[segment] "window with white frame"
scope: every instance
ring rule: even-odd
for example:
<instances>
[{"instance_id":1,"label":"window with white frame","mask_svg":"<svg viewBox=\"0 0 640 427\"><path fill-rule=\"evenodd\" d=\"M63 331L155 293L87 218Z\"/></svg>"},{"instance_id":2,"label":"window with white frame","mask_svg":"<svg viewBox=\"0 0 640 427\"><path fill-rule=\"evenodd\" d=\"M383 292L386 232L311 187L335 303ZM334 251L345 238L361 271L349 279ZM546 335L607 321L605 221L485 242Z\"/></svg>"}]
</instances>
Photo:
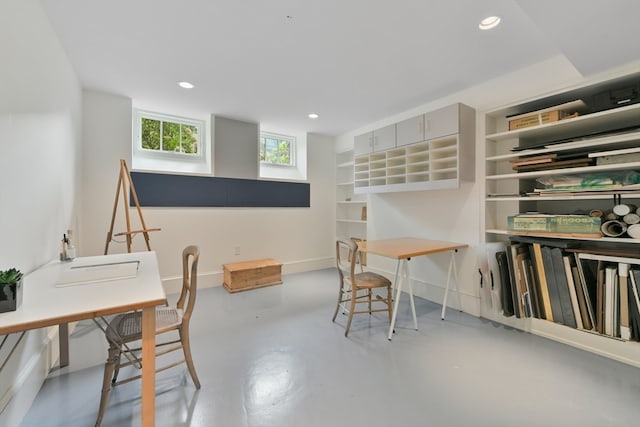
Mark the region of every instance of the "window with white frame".
<instances>
[{"instance_id":1,"label":"window with white frame","mask_svg":"<svg viewBox=\"0 0 640 427\"><path fill-rule=\"evenodd\" d=\"M296 137L266 132L260 132L260 162L273 165L296 166L295 152L296 142Z\"/></svg>"},{"instance_id":2,"label":"window with white frame","mask_svg":"<svg viewBox=\"0 0 640 427\"><path fill-rule=\"evenodd\" d=\"M133 168L173 172L204 173L211 172L210 161L207 155L208 149L208 140L205 135L206 123L207 121L142 110L135 110L133 130Z\"/></svg>"},{"instance_id":3,"label":"window with white frame","mask_svg":"<svg viewBox=\"0 0 640 427\"><path fill-rule=\"evenodd\" d=\"M199 156L201 152L200 148L201 144L201 137L204 127L202 121L142 111L138 111L138 118L137 129L139 149L159 153L165 153L174 155Z\"/></svg>"}]
</instances>

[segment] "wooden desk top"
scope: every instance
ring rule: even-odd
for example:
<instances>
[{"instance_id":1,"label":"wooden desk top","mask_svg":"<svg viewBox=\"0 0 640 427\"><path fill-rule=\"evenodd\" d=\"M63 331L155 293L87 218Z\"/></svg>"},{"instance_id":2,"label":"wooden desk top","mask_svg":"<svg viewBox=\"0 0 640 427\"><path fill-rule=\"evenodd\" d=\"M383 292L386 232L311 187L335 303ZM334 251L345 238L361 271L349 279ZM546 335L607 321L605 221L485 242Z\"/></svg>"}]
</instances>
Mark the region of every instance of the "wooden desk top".
<instances>
[{"instance_id":1,"label":"wooden desk top","mask_svg":"<svg viewBox=\"0 0 640 427\"><path fill-rule=\"evenodd\" d=\"M396 238L394 239L372 240L357 242L361 251L366 253L384 256L389 258L400 259L407 259L413 257L454 250L469 247L465 244L442 241L413 238Z\"/></svg>"}]
</instances>

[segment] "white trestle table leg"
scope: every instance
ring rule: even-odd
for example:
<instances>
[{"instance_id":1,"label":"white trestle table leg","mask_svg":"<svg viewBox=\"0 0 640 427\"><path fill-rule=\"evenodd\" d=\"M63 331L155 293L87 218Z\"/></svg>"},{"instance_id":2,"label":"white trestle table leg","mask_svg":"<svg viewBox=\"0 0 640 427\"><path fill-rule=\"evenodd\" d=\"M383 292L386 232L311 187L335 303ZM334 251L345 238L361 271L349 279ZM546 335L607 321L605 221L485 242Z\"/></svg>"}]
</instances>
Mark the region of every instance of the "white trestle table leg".
<instances>
[{"instance_id":1,"label":"white trestle table leg","mask_svg":"<svg viewBox=\"0 0 640 427\"><path fill-rule=\"evenodd\" d=\"M460 297L457 286L458 278L457 273L457 269L455 263L455 254L457 253L457 249L451 252L451 257L450 261L449 266L445 291L441 314L441 318L443 321L445 317L445 313L447 305L448 294L450 283L451 273L453 269L456 286L456 291L458 302L459 307L461 307L461 302Z\"/></svg>"},{"instance_id":2,"label":"white trestle table leg","mask_svg":"<svg viewBox=\"0 0 640 427\"><path fill-rule=\"evenodd\" d=\"M388 340L391 340L393 335L397 313L399 303L403 280L402 275L400 272L401 264L406 260L398 259L397 263L395 276L394 281L395 295L392 291L393 300L394 299L393 303L392 319L389 330L388 336Z\"/></svg>"}]
</instances>

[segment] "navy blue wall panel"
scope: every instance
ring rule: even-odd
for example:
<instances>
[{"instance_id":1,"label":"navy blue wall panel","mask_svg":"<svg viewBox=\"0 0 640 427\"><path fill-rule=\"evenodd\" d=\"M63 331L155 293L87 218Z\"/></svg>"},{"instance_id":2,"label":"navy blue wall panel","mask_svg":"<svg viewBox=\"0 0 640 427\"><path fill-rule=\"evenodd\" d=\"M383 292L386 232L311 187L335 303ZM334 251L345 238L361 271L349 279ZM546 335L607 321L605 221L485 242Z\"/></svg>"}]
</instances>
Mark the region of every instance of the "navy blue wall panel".
<instances>
[{"instance_id":1,"label":"navy blue wall panel","mask_svg":"<svg viewBox=\"0 0 640 427\"><path fill-rule=\"evenodd\" d=\"M172 207L310 207L310 184L306 183L255 180L231 178L176 175L136 172L130 172L141 206Z\"/></svg>"}]
</instances>

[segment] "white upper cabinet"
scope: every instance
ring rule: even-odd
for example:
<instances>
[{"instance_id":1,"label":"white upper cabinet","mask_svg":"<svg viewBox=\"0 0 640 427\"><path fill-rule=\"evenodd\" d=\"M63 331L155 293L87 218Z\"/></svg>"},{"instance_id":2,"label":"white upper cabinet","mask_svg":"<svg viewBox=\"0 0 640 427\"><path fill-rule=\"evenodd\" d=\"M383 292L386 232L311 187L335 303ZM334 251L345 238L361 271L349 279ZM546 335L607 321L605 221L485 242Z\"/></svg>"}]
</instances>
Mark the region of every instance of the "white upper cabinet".
<instances>
[{"instance_id":1,"label":"white upper cabinet","mask_svg":"<svg viewBox=\"0 0 640 427\"><path fill-rule=\"evenodd\" d=\"M355 136L354 141L354 154L356 157L359 156L366 155L371 153L373 149L373 132L367 132L367 133Z\"/></svg>"},{"instance_id":2,"label":"white upper cabinet","mask_svg":"<svg viewBox=\"0 0 640 427\"><path fill-rule=\"evenodd\" d=\"M424 123L424 115L421 115L402 121L396 124L396 146L400 147L411 144L423 141L425 140L424 131L425 126Z\"/></svg>"},{"instance_id":3,"label":"white upper cabinet","mask_svg":"<svg viewBox=\"0 0 640 427\"><path fill-rule=\"evenodd\" d=\"M461 180L473 181L475 177L475 109L459 103L435 111L414 117L356 137L354 141L355 149L354 194L365 193L453 188L458 188Z\"/></svg>"},{"instance_id":4,"label":"white upper cabinet","mask_svg":"<svg viewBox=\"0 0 640 427\"><path fill-rule=\"evenodd\" d=\"M396 144L396 129L395 124L392 124L379 129L373 130L373 152L377 152L382 151L389 149L394 148Z\"/></svg>"},{"instance_id":5,"label":"white upper cabinet","mask_svg":"<svg viewBox=\"0 0 640 427\"><path fill-rule=\"evenodd\" d=\"M365 134L359 135L354 138L354 156L359 156L387 150L396 147L396 125L392 124Z\"/></svg>"},{"instance_id":6,"label":"white upper cabinet","mask_svg":"<svg viewBox=\"0 0 640 427\"><path fill-rule=\"evenodd\" d=\"M425 139L428 140L458 133L459 129L459 104L454 104L449 106L448 106L425 114L424 129Z\"/></svg>"}]
</instances>

